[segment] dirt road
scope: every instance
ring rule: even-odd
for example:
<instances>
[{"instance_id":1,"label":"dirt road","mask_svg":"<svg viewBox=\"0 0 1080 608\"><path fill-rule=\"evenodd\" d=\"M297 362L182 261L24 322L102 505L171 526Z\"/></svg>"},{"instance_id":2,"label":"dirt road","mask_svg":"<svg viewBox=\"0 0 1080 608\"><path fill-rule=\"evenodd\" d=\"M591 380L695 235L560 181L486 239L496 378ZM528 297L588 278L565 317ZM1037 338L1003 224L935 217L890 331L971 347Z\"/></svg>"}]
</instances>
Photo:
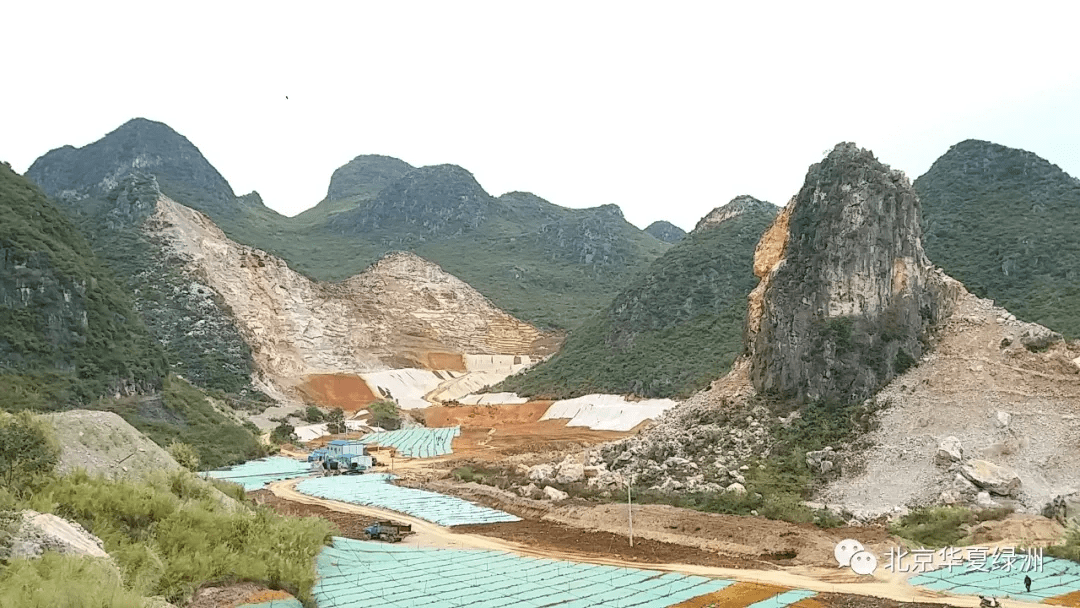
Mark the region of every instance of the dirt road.
<instances>
[{"instance_id":1,"label":"dirt road","mask_svg":"<svg viewBox=\"0 0 1080 608\"><path fill-rule=\"evenodd\" d=\"M979 598L971 596L951 596L913 587L907 584L902 574L877 573L872 582L853 582L850 572L820 568L798 567L776 570L731 568L680 563L647 564L649 569L809 590L821 593L839 593L883 598L901 602L919 602L949 606L978 608ZM481 549L508 552L526 556L641 569L642 563L589 554L533 547L507 540L459 532L413 517L391 511L318 498L299 493L294 487L300 480L294 479L272 483L268 489L278 497L296 502L324 507L336 511L401 521L412 525L415 534L407 538L404 544L424 547ZM1001 600L1004 608L1036 608L1044 605L1013 600Z\"/></svg>"}]
</instances>

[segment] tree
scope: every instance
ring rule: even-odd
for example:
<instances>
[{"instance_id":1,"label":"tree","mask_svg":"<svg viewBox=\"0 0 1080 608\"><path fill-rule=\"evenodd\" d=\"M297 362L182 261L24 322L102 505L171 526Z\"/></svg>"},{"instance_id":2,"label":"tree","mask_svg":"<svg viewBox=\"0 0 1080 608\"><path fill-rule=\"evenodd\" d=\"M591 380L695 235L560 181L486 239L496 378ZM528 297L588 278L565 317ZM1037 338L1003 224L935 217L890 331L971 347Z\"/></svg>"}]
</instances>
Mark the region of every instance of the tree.
<instances>
[{"instance_id":1,"label":"tree","mask_svg":"<svg viewBox=\"0 0 1080 608\"><path fill-rule=\"evenodd\" d=\"M47 423L26 411L15 415L0 414L0 480L9 488L21 490L24 484L41 475L46 475L52 472L59 460L60 450Z\"/></svg>"},{"instance_id":2,"label":"tree","mask_svg":"<svg viewBox=\"0 0 1080 608\"><path fill-rule=\"evenodd\" d=\"M332 434L340 434L345 433L347 429L344 418L344 411L340 408L333 408L326 417L327 423L327 431Z\"/></svg>"},{"instance_id":3,"label":"tree","mask_svg":"<svg viewBox=\"0 0 1080 608\"><path fill-rule=\"evenodd\" d=\"M369 406L372 416L372 421L374 425L389 430L395 430L401 427L401 420L399 411L397 405L391 401L384 400L373 403Z\"/></svg>"}]
</instances>

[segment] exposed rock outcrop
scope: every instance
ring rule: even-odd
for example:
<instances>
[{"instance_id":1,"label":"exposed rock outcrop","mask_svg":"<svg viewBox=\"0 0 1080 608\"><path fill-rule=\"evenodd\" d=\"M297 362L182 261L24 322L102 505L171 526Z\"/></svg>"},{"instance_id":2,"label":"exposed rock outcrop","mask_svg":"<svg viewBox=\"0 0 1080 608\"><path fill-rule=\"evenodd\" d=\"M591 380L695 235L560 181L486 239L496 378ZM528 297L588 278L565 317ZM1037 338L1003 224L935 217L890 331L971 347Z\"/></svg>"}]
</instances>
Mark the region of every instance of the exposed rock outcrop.
<instances>
[{"instance_id":1,"label":"exposed rock outcrop","mask_svg":"<svg viewBox=\"0 0 1080 608\"><path fill-rule=\"evenodd\" d=\"M957 287L930 263L923 252L920 237L918 198L904 175L880 163L871 153L852 144L840 144L821 162L811 167L803 187L770 232L762 256L776 259L754 264L761 271L768 269L753 299L760 302L760 311L752 310L748 340L753 385L761 392L802 401L850 402L865 399L916 361L925 352L930 329L949 312ZM780 226L787 224L786 236Z\"/></svg>"},{"instance_id":2,"label":"exposed rock outcrop","mask_svg":"<svg viewBox=\"0 0 1080 608\"><path fill-rule=\"evenodd\" d=\"M740 215L748 213L759 212L773 216L777 214L778 210L776 206L771 203L757 199L748 195L741 195L734 198L726 204L714 209L697 223L691 233L699 233L715 227L728 220Z\"/></svg>"},{"instance_id":3,"label":"exposed rock outcrop","mask_svg":"<svg viewBox=\"0 0 1080 608\"><path fill-rule=\"evenodd\" d=\"M47 551L54 551L62 554L101 558L110 558L105 550L103 541L87 531L77 523L69 521L52 514L28 510L21 513L21 519L11 540L10 559L37 558Z\"/></svg>"}]
</instances>

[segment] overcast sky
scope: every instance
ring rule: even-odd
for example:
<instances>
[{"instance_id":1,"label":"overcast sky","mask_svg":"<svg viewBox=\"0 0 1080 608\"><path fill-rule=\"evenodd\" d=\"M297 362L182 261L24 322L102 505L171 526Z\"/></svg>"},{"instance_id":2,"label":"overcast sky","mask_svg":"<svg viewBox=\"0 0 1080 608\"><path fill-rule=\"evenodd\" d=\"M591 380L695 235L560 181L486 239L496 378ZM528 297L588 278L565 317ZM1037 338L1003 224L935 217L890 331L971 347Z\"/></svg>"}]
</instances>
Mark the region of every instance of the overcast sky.
<instances>
[{"instance_id":1,"label":"overcast sky","mask_svg":"<svg viewBox=\"0 0 1080 608\"><path fill-rule=\"evenodd\" d=\"M323 199L332 170L361 154L389 154L415 165L451 163L466 167L493 195L523 189L570 208L618 203L629 220L640 227L663 218L689 230L708 211L743 193L783 205L800 187L807 168L840 141L853 141L915 179L953 144L972 137L1030 150L1080 177L1080 67L1074 3L910 2L677 3L593 2L209 2L34 2L7 4L0 46L4 91L0 99L0 157L22 173L41 153L66 144L84 146L136 116L165 122L192 141L240 194L258 189L269 207L291 216Z\"/></svg>"}]
</instances>

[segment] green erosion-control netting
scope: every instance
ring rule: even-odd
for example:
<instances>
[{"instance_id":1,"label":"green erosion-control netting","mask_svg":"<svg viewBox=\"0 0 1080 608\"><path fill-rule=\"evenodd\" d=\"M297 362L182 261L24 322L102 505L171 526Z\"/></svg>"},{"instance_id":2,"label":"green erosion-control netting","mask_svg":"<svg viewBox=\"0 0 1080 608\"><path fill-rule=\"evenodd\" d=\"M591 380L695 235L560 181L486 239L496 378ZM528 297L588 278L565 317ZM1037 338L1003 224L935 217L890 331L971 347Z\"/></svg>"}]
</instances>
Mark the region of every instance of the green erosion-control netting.
<instances>
[{"instance_id":1,"label":"green erosion-control netting","mask_svg":"<svg viewBox=\"0 0 1080 608\"><path fill-rule=\"evenodd\" d=\"M518 517L498 510L480 506L458 498L424 490L396 486L390 483L392 475L379 473L354 476L340 476L315 478L302 481L296 486L299 492L313 496L367 506L378 507L400 512L444 526L520 521Z\"/></svg>"},{"instance_id":2,"label":"green erosion-control netting","mask_svg":"<svg viewBox=\"0 0 1080 608\"><path fill-rule=\"evenodd\" d=\"M985 571L976 570L967 563L950 569L946 567L913 577L908 580L910 584L938 591L945 591L956 594L1004 597L1033 602L1080 591L1080 564L1067 560L1045 557L1040 570L1026 571L1014 567L1009 571L995 565L992 559L988 559L984 565ZM1031 592L1026 592L1024 582L1025 575L1032 579Z\"/></svg>"},{"instance_id":3,"label":"green erosion-control netting","mask_svg":"<svg viewBox=\"0 0 1080 608\"><path fill-rule=\"evenodd\" d=\"M407 429L374 433L368 435L361 439L362 443L396 448L398 456L412 458L431 458L452 453L451 445L453 438L460 435L460 427L444 427L442 428L425 428Z\"/></svg>"},{"instance_id":4,"label":"green erosion-control netting","mask_svg":"<svg viewBox=\"0 0 1080 608\"><path fill-rule=\"evenodd\" d=\"M236 608L303 608L302 602L294 598L290 598L288 599L284 599L272 600L256 604L245 604L237 606Z\"/></svg>"},{"instance_id":5,"label":"green erosion-control netting","mask_svg":"<svg viewBox=\"0 0 1080 608\"><path fill-rule=\"evenodd\" d=\"M520 556L492 551L417 548L335 538L333 547L325 549L318 557L317 564L320 579L313 592L319 608L448 608L461 607L490 608L536 608L547 606L562 608L666 608L691 598L721 590L733 581L638 569L586 564Z\"/></svg>"},{"instance_id":6,"label":"green erosion-control netting","mask_svg":"<svg viewBox=\"0 0 1080 608\"><path fill-rule=\"evenodd\" d=\"M269 482L303 476L311 472L311 464L284 457L275 456L246 462L232 467L210 471L205 473L211 477L243 485L246 491L257 490Z\"/></svg>"}]
</instances>

